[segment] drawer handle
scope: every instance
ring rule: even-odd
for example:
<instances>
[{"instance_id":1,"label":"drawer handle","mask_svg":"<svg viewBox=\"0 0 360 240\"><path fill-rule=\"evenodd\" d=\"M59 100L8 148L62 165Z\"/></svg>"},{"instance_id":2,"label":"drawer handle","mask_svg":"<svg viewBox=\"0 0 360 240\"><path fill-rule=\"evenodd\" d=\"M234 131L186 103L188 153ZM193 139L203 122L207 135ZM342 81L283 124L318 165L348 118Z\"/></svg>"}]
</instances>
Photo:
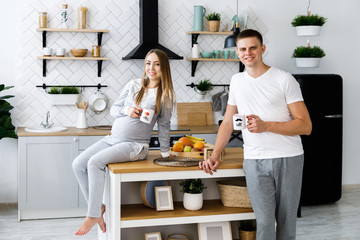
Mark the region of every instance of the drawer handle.
<instances>
[{"instance_id":1,"label":"drawer handle","mask_svg":"<svg viewBox=\"0 0 360 240\"><path fill-rule=\"evenodd\" d=\"M78 138L73 138L74 143L75 142L78 142Z\"/></svg>"}]
</instances>

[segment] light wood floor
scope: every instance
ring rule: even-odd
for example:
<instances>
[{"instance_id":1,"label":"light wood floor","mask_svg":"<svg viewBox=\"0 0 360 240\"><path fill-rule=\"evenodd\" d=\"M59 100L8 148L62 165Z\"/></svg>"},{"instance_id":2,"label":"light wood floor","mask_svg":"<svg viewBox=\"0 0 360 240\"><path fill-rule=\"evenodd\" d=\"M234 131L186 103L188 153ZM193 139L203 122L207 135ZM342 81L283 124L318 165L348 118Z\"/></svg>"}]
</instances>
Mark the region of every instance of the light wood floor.
<instances>
[{"instance_id":1,"label":"light wood floor","mask_svg":"<svg viewBox=\"0 0 360 240\"><path fill-rule=\"evenodd\" d=\"M354 188L345 188L343 191L342 199L336 203L317 206L307 206L302 208L302 217L298 219L297 228L297 240L353 240L360 239L360 187ZM69 240L73 239L82 240L93 240L97 239L96 227L87 235L80 237L74 235L74 233L83 220L83 218L57 219L45 220L32 220L17 222L17 209L12 207L0 209L0 240Z\"/></svg>"}]
</instances>

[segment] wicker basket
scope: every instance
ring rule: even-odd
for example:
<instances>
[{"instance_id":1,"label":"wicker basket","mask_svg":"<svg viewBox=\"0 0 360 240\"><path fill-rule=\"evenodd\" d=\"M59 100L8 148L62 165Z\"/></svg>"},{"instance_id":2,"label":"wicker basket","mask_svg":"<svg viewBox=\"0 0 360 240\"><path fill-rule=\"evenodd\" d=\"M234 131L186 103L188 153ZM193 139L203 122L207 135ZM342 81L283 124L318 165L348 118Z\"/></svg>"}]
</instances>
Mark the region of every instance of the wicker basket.
<instances>
[{"instance_id":1,"label":"wicker basket","mask_svg":"<svg viewBox=\"0 0 360 240\"><path fill-rule=\"evenodd\" d=\"M256 231L251 231L239 230L239 234L240 240L255 240L256 238Z\"/></svg>"},{"instance_id":2,"label":"wicker basket","mask_svg":"<svg viewBox=\"0 0 360 240\"><path fill-rule=\"evenodd\" d=\"M246 185L245 177L242 177L244 178L225 180L217 181L217 184L220 195L221 200L224 206L229 207L236 207L251 208L250 198L249 197Z\"/></svg>"},{"instance_id":3,"label":"wicker basket","mask_svg":"<svg viewBox=\"0 0 360 240\"><path fill-rule=\"evenodd\" d=\"M220 21L208 21L208 31L213 32L218 32L219 30L220 25Z\"/></svg>"}]
</instances>

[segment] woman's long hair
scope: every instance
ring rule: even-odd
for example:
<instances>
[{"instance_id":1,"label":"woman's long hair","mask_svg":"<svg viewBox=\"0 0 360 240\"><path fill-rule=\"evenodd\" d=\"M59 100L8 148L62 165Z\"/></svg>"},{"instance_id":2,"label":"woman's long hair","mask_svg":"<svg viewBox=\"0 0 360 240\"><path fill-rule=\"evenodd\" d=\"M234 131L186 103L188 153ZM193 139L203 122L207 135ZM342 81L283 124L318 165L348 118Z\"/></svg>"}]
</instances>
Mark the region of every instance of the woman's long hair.
<instances>
[{"instance_id":1,"label":"woman's long hair","mask_svg":"<svg viewBox=\"0 0 360 240\"><path fill-rule=\"evenodd\" d=\"M144 70L141 83L142 83L142 87L139 92L135 93L135 102L136 106L140 105L145 92L146 88L150 81L147 77L146 72L146 62L147 58L150 54L154 53L158 56L160 64L161 74L156 96L156 107L155 112L160 113L162 102L166 108L173 109L175 102L175 96L172 81L169 61L168 57L166 53L158 49L151 49L147 54L145 58L144 65Z\"/></svg>"}]
</instances>

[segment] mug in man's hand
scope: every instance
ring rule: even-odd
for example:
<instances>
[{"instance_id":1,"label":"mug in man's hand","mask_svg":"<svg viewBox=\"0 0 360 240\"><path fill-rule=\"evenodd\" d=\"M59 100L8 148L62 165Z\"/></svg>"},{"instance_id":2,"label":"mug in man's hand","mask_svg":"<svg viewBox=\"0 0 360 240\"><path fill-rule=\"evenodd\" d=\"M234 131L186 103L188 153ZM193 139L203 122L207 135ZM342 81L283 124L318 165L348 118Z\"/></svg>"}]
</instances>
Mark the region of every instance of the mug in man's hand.
<instances>
[{"instance_id":1,"label":"mug in man's hand","mask_svg":"<svg viewBox=\"0 0 360 240\"><path fill-rule=\"evenodd\" d=\"M234 114L233 117L233 129L236 130L242 130L246 129L246 116L241 114Z\"/></svg>"}]
</instances>

